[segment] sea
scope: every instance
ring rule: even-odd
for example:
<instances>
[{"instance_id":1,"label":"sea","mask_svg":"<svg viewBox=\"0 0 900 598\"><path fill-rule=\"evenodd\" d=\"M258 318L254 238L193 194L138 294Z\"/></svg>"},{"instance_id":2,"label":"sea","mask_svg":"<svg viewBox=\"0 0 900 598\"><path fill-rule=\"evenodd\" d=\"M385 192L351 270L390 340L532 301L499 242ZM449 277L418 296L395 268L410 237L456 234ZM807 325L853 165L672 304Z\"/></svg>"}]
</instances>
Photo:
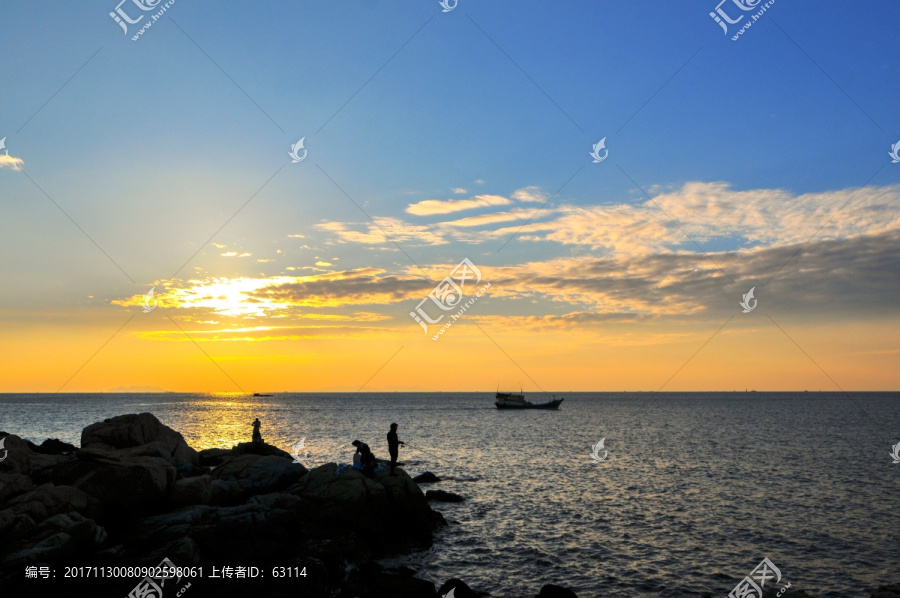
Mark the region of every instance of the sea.
<instances>
[{"instance_id":1,"label":"sea","mask_svg":"<svg viewBox=\"0 0 900 598\"><path fill-rule=\"evenodd\" d=\"M430 471L443 479L430 487L464 495L462 503L432 503L451 524L437 533L432 549L387 560L385 566L407 565L438 584L453 577L499 598L534 596L546 582L568 586L581 598L725 596L765 558L779 569L778 586L788 583L818 598L868 597L879 584L900 583L900 463L890 455L900 440L900 393L753 392L669 393L556 393L565 399L558 411L507 411L494 408L492 393L279 393L269 397L180 393L130 394L0 394L0 429L38 442L53 437L78 445L82 427L119 414L149 412L183 434L193 448L228 447L251 438L251 421L260 418L264 440L288 451L302 439L307 466L351 462L354 438L368 443L378 457L388 458L385 436L391 422L398 422L402 461L410 475ZM549 400L549 394L528 395L534 403Z\"/></svg>"}]
</instances>

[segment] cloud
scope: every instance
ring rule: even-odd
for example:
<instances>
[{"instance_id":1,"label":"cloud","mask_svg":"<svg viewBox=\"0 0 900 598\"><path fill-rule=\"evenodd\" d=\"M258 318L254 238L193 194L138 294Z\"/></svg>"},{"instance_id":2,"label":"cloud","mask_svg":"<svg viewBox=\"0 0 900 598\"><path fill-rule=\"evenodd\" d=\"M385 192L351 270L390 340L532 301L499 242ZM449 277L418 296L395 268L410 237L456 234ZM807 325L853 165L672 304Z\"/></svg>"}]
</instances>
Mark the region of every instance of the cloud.
<instances>
[{"instance_id":1,"label":"cloud","mask_svg":"<svg viewBox=\"0 0 900 598\"><path fill-rule=\"evenodd\" d=\"M515 191L512 195L512 198L524 202L542 202L546 201L546 195L542 193L538 187L534 186L529 186Z\"/></svg>"},{"instance_id":2,"label":"cloud","mask_svg":"<svg viewBox=\"0 0 900 598\"><path fill-rule=\"evenodd\" d=\"M452 191L455 194L466 194L467 192L467 190L463 188L453 188Z\"/></svg>"},{"instance_id":3,"label":"cloud","mask_svg":"<svg viewBox=\"0 0 900 598\"><path fill-rule=\"evenodd\" d=\"M447 227L474 227L520 220L526 220L536 213L534 209L523 209L519 208L505 212L497 212L478 215L441 223L440 226Z\"/></svg>"},{"instance_id":4,"label":"cloud","mask_svg":"<svg viewBox=\"0 0 900 598\"><path fill-rule=\"evenodd\" d=\"M251 256L251 253L246 252L242 253L240 253L233 251L229 251L227 252L221 253L220 255L224 257L247 257Z\"/></svg>"},{"instance_id":5,"label":"cloud","mask_svg":"<svg viewBox=\"0 0 900 598\"><path fill-rule=\"evenodd\" d=\"M470 199L456 200L435 200L437 199L424 200L410 205L406 208L406 212L415 215L420 216L439 215L446 214L483 207L508 205L513 203L511 199L496 195L477 195Z\"/></svg>"},{"instance_id":6,"label":"cloud","mask_svg":"<svg viewBox=\"0 0 900 598\"><path fill-rule=\"evenodd\" d=\"M692 182L675 191L660 194L640 204L612 204L586 207L564 206L551 211L543 210L541 216L552 215L550 220L530 223L520 229L518 239L522 241L550 241L569 246L588 246L595 250L633 254L657 253L666 250L705 251L709 242L725 242L736 248L772 247L806 241L815 235L819 240L845 238L866 234L877 234L900 227L900 186L871 187L795 195L780 189L733 190L725 183ZM501 237L517 231L519 227L505 227L490 232L494 236Z\"/></svg>"},{"instance_id":7,"label":"cloud","mask_svg":"<svg viewBox=\"0 0 900 598\"><path fill-rule=\"evenodd\" d=\"M9 168L13 170L21 170L21 168L24 164L23 160L17 157L9 155L4 153L5 154L0 154L0 168Z\"/></svg>"},{"instance_id":8,"label":"cloud","mask_svg":"<svg viewBox=\"0 0 900 598\"><path fill-rule=\"evenodd\" d=\"M443 234L432 227L420 225L414 225L399 219L393 218L377 217L374 222L361 224L337 222L326 222L315 225L320 230L331 232L338 236L339 242L349 242L367 244L377 244L409 242L422 244L439 245L449 243Z\"/></svg>"},{"instance_id":9,"label":"cloud","mask_svg":"<svg viewBox=\"0 0 900 598\"><path fill-rule=\"evenodd\" d=\"M561 305L570 313L591 313L598 319L701 316L714 319L738 312L740 297L752 287L765 313L803 318L826 314L832 317L865 318L900 312L896 298L900 292L900 262L895 257L900 251L900 228L890 232L844 239L828 239L741 251L701 253L677 252L637 255L620 254L600 257L565 258L500 267L482 267L483 278L491 282L492 298L529 302L528 312L535 313L533 299ZM544 312L557 311L545 303Z\"/></svg>"}]
</instances>

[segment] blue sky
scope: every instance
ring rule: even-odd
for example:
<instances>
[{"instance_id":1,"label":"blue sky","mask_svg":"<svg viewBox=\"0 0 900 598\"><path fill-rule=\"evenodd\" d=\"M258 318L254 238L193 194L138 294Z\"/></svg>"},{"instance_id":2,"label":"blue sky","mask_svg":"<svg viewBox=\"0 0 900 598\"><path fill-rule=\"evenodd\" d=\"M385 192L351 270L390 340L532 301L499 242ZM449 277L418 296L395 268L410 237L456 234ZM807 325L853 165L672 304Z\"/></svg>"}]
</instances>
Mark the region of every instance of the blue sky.
<instances>
[{"instance_id":1,"label":"blue sky","mask_svg":"<svg viewBox=\"0 0 900 598\"><path fill-rule=\"evenodd\" d=\"M74 304L104 309L167 279L199 249L178 277L271 277L309 272L378 268L397 276L421 273L392 243L357 242L351 233L372 233L368 218L353 202L386 227L414 261L434 274L465 256L488 267L522 267L534 263L698 249L686 239L635 225L630 241L648 241L643 249L583 240L591 221L570 222L584 208L615 227L622 212L647 202L629 176L653 197L671 193L668 217L647 208L637 218L672 228L670 216L708 252L732 252L800 243L835 211L815 198L856 188L864 184L891 192L871 198L867 215L833 232L832 239L891 232L876 225L893 219L900 166L891 164L886 152L900 137L900 63L894 58L900 6L889 2L823 3L778 1L735 43L708 17L716 2L477 2L462 0L452 12L442 13L438 1L203 3L179 1L135 42L107 16L117 2L93 1L5 4L0 11L3 95L0 131L11 154L24 160L24 170L126 273L122 272L19 171L0 169L3 218L0 229L5 284L0 302L19 315L31 308L49 318ZM687 212L685 186L694 183L719 199L732 192L759 192L758 211L722 224L699 203ZM562 187L531 224L548 223L497 249L525 219L512 214L503 227L461 229L447 220L513 210L531 213ZM409 205L426 200L460 200L477 196L506 197L508 205L426 217L409 213ZM506 302L506 314L569 314L571 300L542 293L538 309L532 301ZM604 136L610 159L594 165L587 152ZM304 136L308 159L291 165L287 151ZM381 309L400 319L410 306L400 302ZM779 221L789 217L803 225L795 238ZM565 237L554 228L568 222L573 233ZM524 188L536 201L513 199ZM748 280L768 273L741 270ZM123 9L140 15L129 0Z\"/></svg>"}]
</instances>

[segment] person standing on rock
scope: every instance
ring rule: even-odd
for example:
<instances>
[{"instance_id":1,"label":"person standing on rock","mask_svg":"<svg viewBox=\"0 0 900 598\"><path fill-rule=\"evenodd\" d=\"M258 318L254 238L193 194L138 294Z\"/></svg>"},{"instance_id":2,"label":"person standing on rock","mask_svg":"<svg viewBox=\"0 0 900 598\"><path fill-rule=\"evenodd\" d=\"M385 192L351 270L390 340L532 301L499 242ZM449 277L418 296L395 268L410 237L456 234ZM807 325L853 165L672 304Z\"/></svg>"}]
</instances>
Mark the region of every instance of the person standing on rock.
<instances>
[{"instance_id":1,"label":"person standing on rock","mask_svg":"<svg viewBox=\"0 0 900 598\"><path fill-rule=\"evenodd\" d=\"M390 475L395 475L394 471L397 463L399 446L406 443L399 441L397 433L398 424L393 422L390 426L390 430L387 436L388 445L390 457Z\"/></svg>"},{"instance_id":2,"label":"person standing on rock","mask_svg":"<svg viewBox=\"0 0 900 598\"><path fill-rule=\"evenodd\" d=\"M257 443L262 443L263 441L260 431L261 422L257 417L253 423L253 429L252 442Z\"/></svg>"}]
</instances>

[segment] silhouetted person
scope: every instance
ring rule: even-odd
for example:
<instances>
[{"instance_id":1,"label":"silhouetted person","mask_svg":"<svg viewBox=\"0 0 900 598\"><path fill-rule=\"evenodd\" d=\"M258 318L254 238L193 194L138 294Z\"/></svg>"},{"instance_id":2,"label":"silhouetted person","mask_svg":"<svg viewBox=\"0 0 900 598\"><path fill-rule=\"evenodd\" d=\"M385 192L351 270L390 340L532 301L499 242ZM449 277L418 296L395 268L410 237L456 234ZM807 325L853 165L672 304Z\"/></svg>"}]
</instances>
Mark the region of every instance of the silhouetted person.
<instances>
[{"instance_id":1,"label":"silhouetted person","mask_svg":"<svg viewBox=\"0 0 900 598\"><path fill-rule=\"evenodd\" d=\"M262 443L263 441L260 432L260 428L261 424L259 419L257 417L253 423L253 429L252 442L257 443Z\"/></svg>"},{"instance_id":2,"label":"silhouetted person","mask_svg":"<svg viewBox=\"0 0 900 598\"><path fill-rule=\"evenodd\" d=\"M354 440L351 444L356 447L356 451L353 457L353 468L359 470L363 470L362 457L363 452L362 447L366 447L366 450L369 450L367 445L358 440Z\"/></svg>"},{"instance_id":3,"label":"silhouetted person","mask_svg":"<svg viewBox=\"0 0 900 598\"><path fill-rule=\"evenodd\" d=\"M354 468L362 470L364 474L370 477L373 475L377 465L377 460L368 445L358 440L354 440L351 444L356 447L356 452L354 455Z\"/></svg>"},{"instance_id":4,"label":"silhouetted person","mask_svg":"<svg viewBox=\"0 0 900 598\"><path fill-rule=\"evenodd\" d=\"M405 445L405 442L399 441L397 433L398 424L392 423L390 426L390 430L387 436L388 445L390 457L390 471L391 475L395 475L394 470L396 466L398 458L398 450L400 445Z\"/></svg>"}]
</instances>

